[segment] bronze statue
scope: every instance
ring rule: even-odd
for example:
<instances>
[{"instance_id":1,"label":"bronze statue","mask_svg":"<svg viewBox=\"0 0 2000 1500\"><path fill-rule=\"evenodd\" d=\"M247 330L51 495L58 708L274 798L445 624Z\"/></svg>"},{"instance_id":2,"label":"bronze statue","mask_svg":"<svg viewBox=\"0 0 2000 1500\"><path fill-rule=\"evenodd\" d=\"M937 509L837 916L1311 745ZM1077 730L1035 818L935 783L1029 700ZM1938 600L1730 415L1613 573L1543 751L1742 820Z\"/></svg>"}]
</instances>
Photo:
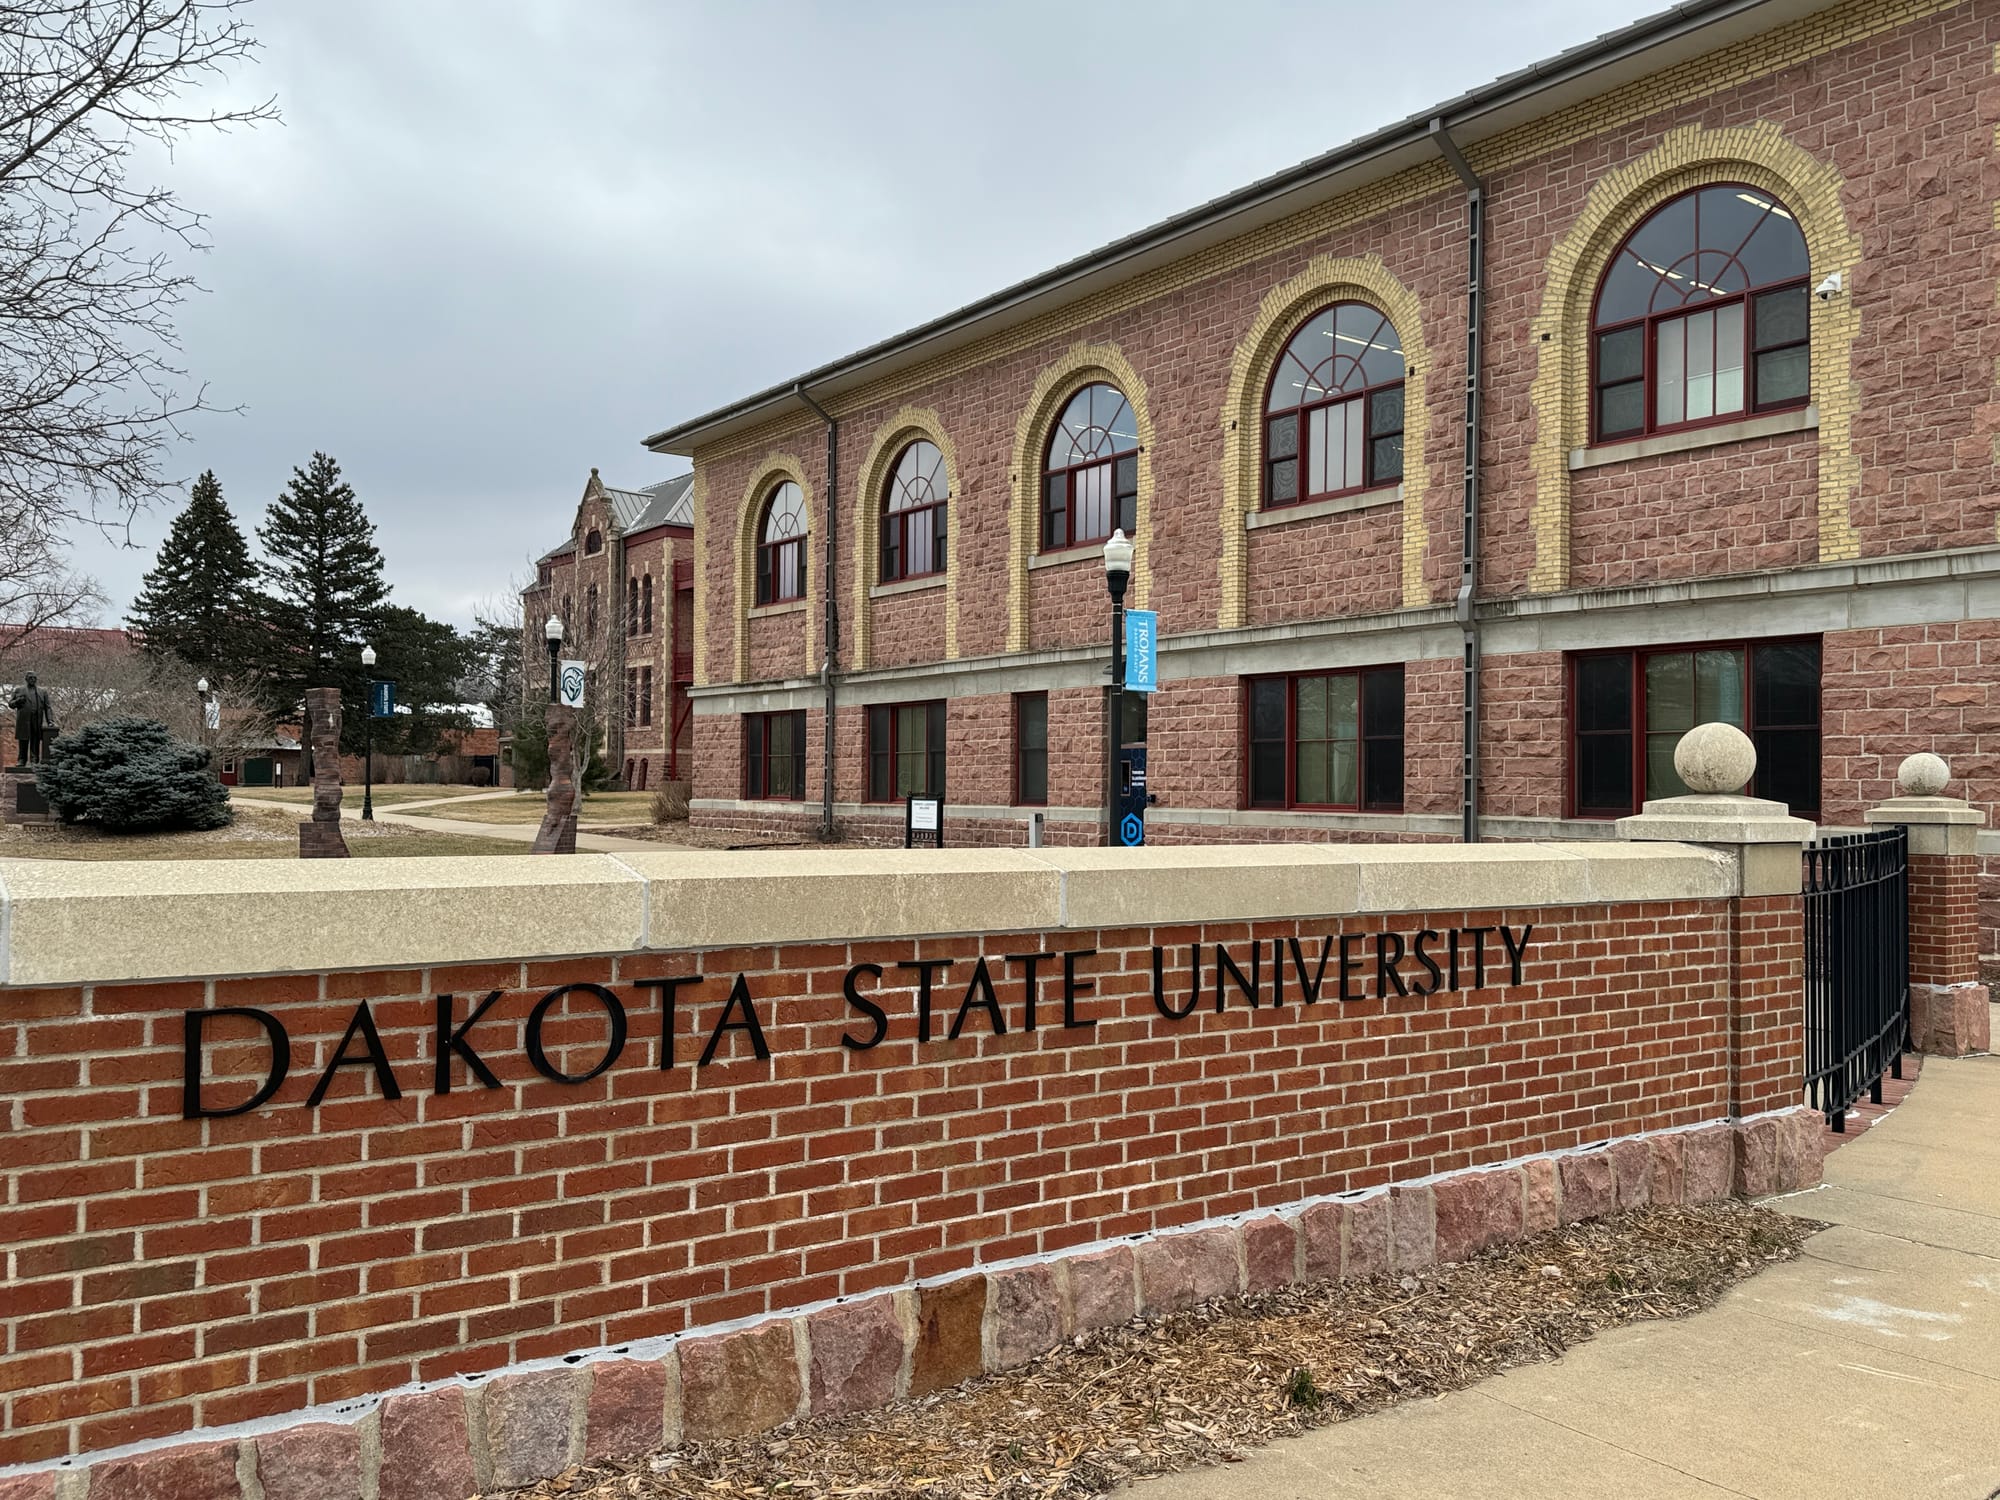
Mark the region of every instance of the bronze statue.
<instances>
[{"instance_id":1,"label":"bronze statue","mask_svg":"<svg viewBox=\"0 0 2000 1500\"><path fill-rule=\"evenodd\" d=\"M38 687L36 674L30 672L25 675L25 686L14 694L9 704L15 715L14 731L19 757L17 764L25 765L42 762L48 744L57 732L51 700L47 692Z\"/></svg>"}]
</instances>

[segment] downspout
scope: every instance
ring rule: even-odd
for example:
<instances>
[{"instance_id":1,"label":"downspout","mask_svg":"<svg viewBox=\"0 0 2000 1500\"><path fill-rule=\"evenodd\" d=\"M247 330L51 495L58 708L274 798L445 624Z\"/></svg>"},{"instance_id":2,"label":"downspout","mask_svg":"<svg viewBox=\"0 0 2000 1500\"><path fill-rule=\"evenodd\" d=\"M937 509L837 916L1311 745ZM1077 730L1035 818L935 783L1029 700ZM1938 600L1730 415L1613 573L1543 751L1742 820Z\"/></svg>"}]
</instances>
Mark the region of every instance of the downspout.
<instances>
[{"instance_id":1,"label":"downspout","mask_svg":"<svg viewBox=\"0 0 2000 1500\"><path fill-rule=\"evenodd\" d=\"M1461 575L1453 612L1462 633L1462 700L1461 839L1469 844L1480 841L1480 686L1481 648L1476 602L1479 557L1480 445L1483 410L1483 262L1485 189L1452 138L1442 118L1434 118L1429 133L1466 190L1467 285L1461 565Z\"/></svg>"},{"instance_id":2,"label":"downspout","mask_svg":"<svg viewBox=\"0 0 2000 1500\"><path fill-rule=\"evenodd\" d=\"M801 382L794 386L794 395L826 424L826 474L824 514L825 552L822 574L823 612L823 654L820 674L823 692L823 737L822 802L819 838L828 843L834 839L834 801L836 691L835 676L839 623L836 581L838 513L838 422L815 401Z\"/></svg>"}]
</instances>

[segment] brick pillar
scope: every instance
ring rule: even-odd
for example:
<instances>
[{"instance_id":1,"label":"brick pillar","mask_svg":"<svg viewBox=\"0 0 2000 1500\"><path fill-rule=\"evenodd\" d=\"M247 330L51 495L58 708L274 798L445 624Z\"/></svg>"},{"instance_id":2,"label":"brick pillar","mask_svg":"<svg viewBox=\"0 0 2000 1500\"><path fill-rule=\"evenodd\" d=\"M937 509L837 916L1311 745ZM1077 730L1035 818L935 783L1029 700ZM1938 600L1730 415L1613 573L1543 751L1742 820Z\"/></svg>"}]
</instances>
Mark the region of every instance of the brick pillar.
<instances>
[{"instance_id":1,"label":"brick pillar","mask_svg":"<svg viewBox=\"0 0 2000 1500\"><path fill-rule=\"evenodd\" d=\"M576 710L552 703L546 711L550 779L547 794L547 810L531 850L531 854L562 854L575 852L577 831L574 733Z\"/></svg>"},{"instance_id":2,"label":"brick pillar","mask_svg":"<svg viewBox=\"0 0 2000 1500\"><path fill-rule=\"evenodd\" d=\"M1617 836L1622 840L1679 842L1712 848L1731 856L1736 888L1729 904L1728 1004L1728 1114L1736 1124L1735 1191L1747 1197L1794 1190L1819 1182L1821 1115L1804 1105L1805 1047L1802 850L1815 834L1813 823L1793 817L1782 803L1735 794L1755 770L1755 752L1748 738L1731 726L1708 723L1690 732L1676 749L1675 767L1694 794L1646 801L1641 814L1617 821Z\"/></svg>"},{"instance_id":3,"label":"brick pillar","mask_svg":"<svg viewBox=\"0 0 2000 1500\"><path fill-rule=\"evenodd\" d=\"M1908 833L1908 922L1911 1041L1913 1050L1950 1057L1988 1051L1990 1045L1989 992L1979 980L1977 834L1984 821L1980 813L1964 801L1939 795L1949 780L1949 766L1938 756L1922 752L1903 761L1898 780L1900 795L1864 813L1871 826L1902 826Z\"/></svg>"},{"instance_id":4,"label":"brick pillar","mask_svg":"<svg viewBox=\"0 0 2000 1500\"><path fill-rule=\"evenodd\" d=\"M300 824L300 858L344 858L350 855L340 830L341 768L339 745L341 722L341 697L338 687L308 688L305 699L313 761L313 808L311 820Z\"/></svg>"}]
</instances>

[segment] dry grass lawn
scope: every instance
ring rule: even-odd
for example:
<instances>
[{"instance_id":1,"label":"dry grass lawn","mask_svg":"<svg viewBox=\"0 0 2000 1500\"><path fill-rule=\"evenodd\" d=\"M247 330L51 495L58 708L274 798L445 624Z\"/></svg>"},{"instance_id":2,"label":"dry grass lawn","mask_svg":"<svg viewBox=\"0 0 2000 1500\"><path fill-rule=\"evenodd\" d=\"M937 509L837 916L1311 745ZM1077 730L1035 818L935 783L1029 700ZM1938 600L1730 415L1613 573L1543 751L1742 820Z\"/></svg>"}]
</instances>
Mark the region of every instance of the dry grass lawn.
<instances>
[{"instance_id":1,"label":"dry grass lawn","mask_svg":"<svg viewBox=\"0 0 2000 1500\"><path fill-rule=\"evenodd\" d=\"M373 802L378 807L410 802L441 800L493 792L495 788L453 784L443 785L394 784L376 786L373 790ZM232 789L233 794L252 799L310 805L313 789L308 785L278 788L241 786ZM365 789L355 785L345 787L343 806L359 807Z\"/></svg>"},{"instance_id":2,"label":"dry grass lawn","mask_svg":"<svg viewBox=\"0 0 2000 1500\"><path fill-rule=\"evenodd\" d=\"M539 824L546 809L546 795L541 792L522 792L509 797L481 799L454 806L419 810L417 816L432 815L470 822L509 824ZM626 826L652 823L652 792L596 792L584 798L578 810L580 826Z\"/></svg>"},{"instance_id":3,"label":"dry grass lawn","mask_svg":"<svg viewBox=\"0 0 2000 1500\"><path fill-rule=\"evenodd\" d=\"M87 860L278 859L297 858L299 817L284 810L238 807L232 825L211 831L144 834L114 834L87 827L0 827L0 858ZM349 820L342 823L343 834L353 857L398 857L474 855L526 855L530 848L527 842L421 831L387 823L363 824Z\"/></svg>"}]
</instances>

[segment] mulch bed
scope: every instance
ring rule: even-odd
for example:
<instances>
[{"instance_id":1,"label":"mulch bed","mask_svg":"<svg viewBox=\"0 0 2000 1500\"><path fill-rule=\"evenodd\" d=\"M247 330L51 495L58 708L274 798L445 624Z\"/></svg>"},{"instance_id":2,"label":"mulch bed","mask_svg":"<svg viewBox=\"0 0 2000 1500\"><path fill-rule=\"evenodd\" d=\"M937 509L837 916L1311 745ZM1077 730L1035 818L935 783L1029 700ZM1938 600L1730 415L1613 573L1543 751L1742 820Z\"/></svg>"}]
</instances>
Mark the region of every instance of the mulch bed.
<instances>
[{"instance_id":1,"label":"mulch bed","mask_svg":"<svg viewBox=\"0 0 2000 1500\"><path fill-rule=\"evenodd\" d=\"M1756 1207L1727 1202L1703 1207L1646 1209L1552 1231L1514 1248L1416 1276L1322 1283L1204 1305L1189 1312L1088 1335L1020 1369L860 1416L798 1422L757 1438L690 1444L629 1463L596 1462L520 1493L538 1500L713 1500L717 1497L904 1497L908 1500L1017 1500L1099 1494L1131 1478L1235 1461L1250 1447L1407 1400L1459 1389L1506 1368L1547 1360L1603 1330L1636 1320L1685 1317L1769 1264L1792 1259L1819 1225Z\"/></svg>"}]
</instances>

